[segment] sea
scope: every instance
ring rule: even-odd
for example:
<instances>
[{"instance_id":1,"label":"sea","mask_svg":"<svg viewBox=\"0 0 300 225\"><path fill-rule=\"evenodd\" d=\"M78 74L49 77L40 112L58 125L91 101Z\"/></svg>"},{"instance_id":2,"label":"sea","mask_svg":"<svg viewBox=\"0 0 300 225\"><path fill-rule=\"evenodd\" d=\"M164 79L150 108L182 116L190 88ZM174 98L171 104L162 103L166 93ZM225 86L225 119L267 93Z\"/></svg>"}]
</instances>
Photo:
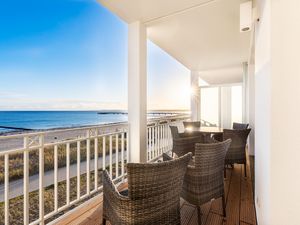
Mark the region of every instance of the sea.
<instances>
[{"instance_id":1,"label":"sea","mask_svg":"<svg viewBox=\"0 0 300 225\"><path fill-rule=\"evenodd\" d=\"M109 123L124 122L128 120L128 116L126 111L0 111L0 134L10 132L21 131L22 129L39 130L59 128L66 128L84 126L105 124ZM155 118L168 115L175 115L181 112L175 111L157 111L148 113L148 118Z\"/></svg>"}]
</instances>

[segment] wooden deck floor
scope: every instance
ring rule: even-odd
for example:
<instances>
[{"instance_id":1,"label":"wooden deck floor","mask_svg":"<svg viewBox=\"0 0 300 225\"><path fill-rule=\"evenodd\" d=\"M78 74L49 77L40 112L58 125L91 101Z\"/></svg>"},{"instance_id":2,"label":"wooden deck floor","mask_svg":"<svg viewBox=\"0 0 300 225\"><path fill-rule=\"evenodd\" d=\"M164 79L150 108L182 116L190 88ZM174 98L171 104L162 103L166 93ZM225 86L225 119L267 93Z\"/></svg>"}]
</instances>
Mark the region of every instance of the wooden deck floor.
<instances>
[{"instance_id":1,"label":"wooden deck floor","mask_svg":"<svg viewBox=\"0 0 300 225\"><path fill-rule=\"evenodd\" d=\"M224 221L222 214L222 210L221 199L217 199L202 206L202 225L256 225L256 218L253 199L252 184L252 179L250 173L250 165L247 166L247 171L248 177L244 178L244 169L242 165L235 165L233 169L227 169L227 178L225 179L226 207L227 217ZM100 196L97 200L87 206L80 209L75 213L59 223L60 224L66 224L96 225L100 225L102 220L102 200ZM181 215L182 225L197 225L197 212L195 207L181 199Z\"/></svg>"}]
</instances>

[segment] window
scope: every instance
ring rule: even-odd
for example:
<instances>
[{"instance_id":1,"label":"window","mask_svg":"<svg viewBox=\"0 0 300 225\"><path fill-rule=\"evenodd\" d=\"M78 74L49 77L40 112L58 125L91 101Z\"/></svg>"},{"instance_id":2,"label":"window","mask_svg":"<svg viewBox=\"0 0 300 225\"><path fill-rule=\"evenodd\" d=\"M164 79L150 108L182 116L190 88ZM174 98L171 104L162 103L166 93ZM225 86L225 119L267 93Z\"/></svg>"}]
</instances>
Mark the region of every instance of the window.
<instances>
[{"instance_id":1,"label":"window","mask_svg":"<svg viewBox=\"0 0 300 225\"><path fill-rule=\"evenodd\" d=\"M243 95L243 90L241 85L237 86L232 86L231 91L232 92L231 97L231 112L232 122L237 122L242 123L243 121L243 99L242 101Z\"/></svg>"},{"instance_id":2,"label":"window","mask_svg":"<svg viewBox=\"0 0 300 225\"><path fill-rule=\"evenodd\" d=\"M219 122L219 88L217 87L212 87L210 88L202 88L200 89L201 93L201 119L218 126Z\"/></svg>"},{"instance_id":3,"label":"window","mask_svg":"<svg viewBox=\"0 0 300 225\"><path fill-rule=\"evenodd\" d=\"M212 124L226 128L232 128L232 122L236 122L243 123L243 89L242 85L233 85L235 86L226 85L224 86L212 87L206 86L208 87L201 87L200 92L201 90L201 119L206 121Z\"/></svg>"}]
</instances>

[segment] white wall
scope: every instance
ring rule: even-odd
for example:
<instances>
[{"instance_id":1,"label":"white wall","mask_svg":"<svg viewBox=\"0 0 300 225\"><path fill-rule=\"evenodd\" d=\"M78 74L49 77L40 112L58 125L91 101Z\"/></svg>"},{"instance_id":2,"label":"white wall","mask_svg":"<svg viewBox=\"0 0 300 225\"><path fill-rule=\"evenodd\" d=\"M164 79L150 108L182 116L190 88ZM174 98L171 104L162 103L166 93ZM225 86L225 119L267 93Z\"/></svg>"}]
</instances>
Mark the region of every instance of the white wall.
<instances>
[{"instance_id":1,"label":"white wall","mask_svg":"<svg viewBox=\"0 0 300 225\"><path fill-rule=\"evenodd\" d=\"M258 220L259 225L300 225L300 165L299 161L300 157L299 133L300 121L299 117L300 113L300 65L299 61L300 47L300 15L299 11L300 7L300 0L263 0L259 1L260 15L260 20L256 28L255 81L255 123L256 127L255 140L255 148L256 162L255 166L256 176L255 185L256 197L255 195Z\"/></svg>"},{"instance_id":2,"label":"white wall","mask_svg":"<svg viewBox=\"0 0 300 225\"><path fill-rule=\"evenodd\" d=\"M270 0L260 1L260 20L256 27L255 68L255 128L256 126L255 133L255 200L258 224L261 225L269 225L271 216L270 203L270 180L271 174L270 170L271 156L271 115L271 68L270 45Z\"/></svg>"},{"instance_id":3,"label":"white wall","mask_svg":"<svg viewBox=\"0 0 300 225\"><path fill-rule=\"evenodd\" d=\"M272 172L271 181L272 188L271 193L272 198L271 202L272 218L272 224L277 225L281 224L300 225L300 165L299 161L300 157L299 133L300 121L299 117L300 113L300 64L299 60L300 48L300 0L278 0L272 1L271 24L272 37L271 40L271 55L272 63L271 67L272 79L272 144L271 167ZM284 211L281 207L284 206Z\"/></svg>"}]
</instances>

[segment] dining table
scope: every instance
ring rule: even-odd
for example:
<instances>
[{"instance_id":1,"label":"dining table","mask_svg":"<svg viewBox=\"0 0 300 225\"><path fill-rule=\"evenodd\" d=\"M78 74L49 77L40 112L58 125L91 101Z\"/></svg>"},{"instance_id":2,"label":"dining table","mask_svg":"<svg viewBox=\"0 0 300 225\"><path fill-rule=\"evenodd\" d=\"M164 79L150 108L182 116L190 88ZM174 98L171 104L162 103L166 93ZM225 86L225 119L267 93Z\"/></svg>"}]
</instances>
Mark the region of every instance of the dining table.
<instances>
[{"instance_id":1,"label":"dining table","mask_svg":"<svg viewBox=\"0 0 300 225\"><path fill-rule=\"evenodd\" d=\"M186 133L191 133L196 132L194 133L198 132L210 134L222 134L223 132L223 128L217 127L188 127L183 131Z\"/></svg>"},{"instance_id":2,"label":"dining table","mask_svg":"<svg viewBox=\"0 0 300 225\"><path fill-rule=\"evenodd\" d=\"M193 134L197 135L199 133L203 134L208 138L214 136L215 139L219 141L222 141L223 137L223 128L219 127L187 127L186 129L185 127L184 133L190 134L194 135Z\"/></svg>"}]
</instances>

